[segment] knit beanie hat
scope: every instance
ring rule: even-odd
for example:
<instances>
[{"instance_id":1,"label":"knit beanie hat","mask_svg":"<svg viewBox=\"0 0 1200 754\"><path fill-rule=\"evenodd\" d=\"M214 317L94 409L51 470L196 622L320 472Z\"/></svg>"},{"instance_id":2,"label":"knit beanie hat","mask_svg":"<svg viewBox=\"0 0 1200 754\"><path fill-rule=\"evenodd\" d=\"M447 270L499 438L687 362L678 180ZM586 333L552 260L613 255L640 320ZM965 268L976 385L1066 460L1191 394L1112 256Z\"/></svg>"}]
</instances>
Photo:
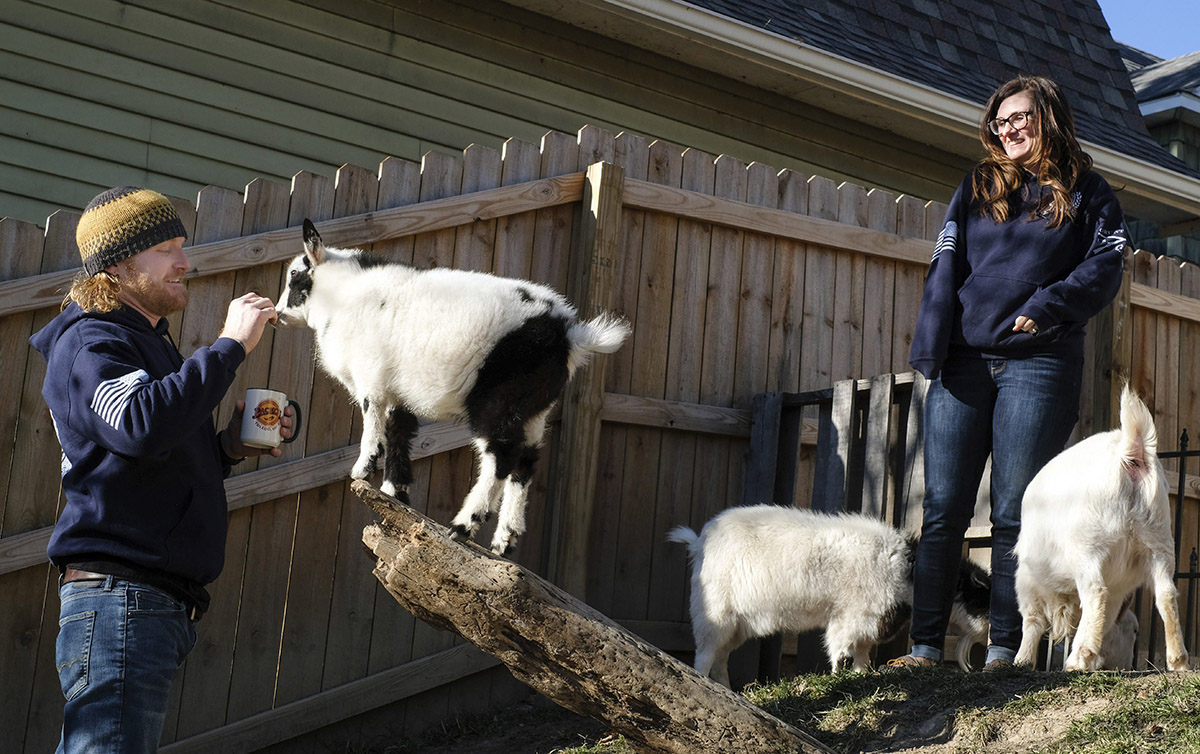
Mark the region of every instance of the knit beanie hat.
<instances>
[{"instance_id":1,"label":"knit beanie hat","mask_svg":"<svg viewBox=\"0 0 1200 754\"><path fill-rule=\"evenodd\" d=\"M101 193L86 206L78 224L76 237L85 273L90 276L106 268L156 245L177 237L187 238L187 234L178 215L167 198L152 190L130 186L121 186Z\"/></svg>"}]
</instances>

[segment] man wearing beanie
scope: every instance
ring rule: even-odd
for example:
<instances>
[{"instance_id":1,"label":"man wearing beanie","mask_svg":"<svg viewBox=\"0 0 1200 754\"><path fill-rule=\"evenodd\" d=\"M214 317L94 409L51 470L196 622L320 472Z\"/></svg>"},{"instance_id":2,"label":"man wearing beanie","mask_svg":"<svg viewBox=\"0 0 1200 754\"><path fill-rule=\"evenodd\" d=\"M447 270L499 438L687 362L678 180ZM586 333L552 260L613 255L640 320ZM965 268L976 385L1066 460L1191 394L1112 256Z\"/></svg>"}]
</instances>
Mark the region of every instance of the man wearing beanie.
<instances>
[{"instance_id":1,"label":"man wearing beanie","mask_svg":"<svg viewBox=\"0 0 1200 754\"><path fill-rule=\"evenodd\" d=\"M223 480L242 457L269 452L246 447L240 442L241 400L227 428L216 433L212 416L246 357L276 313L271 300L251 292L231 302L219 338L184 359L169 337L166 316L183 309L189 300L184 278L190 266L183 245L188 234L169 200L155 191L125 186L100 193L84 210L76 234L84 269L71 286L62 312L29 340L48 362L43 391L62 449L62 487L66 501L47 548L50 560L60 569L60 627L55 656L65 700L61 752L156 752L175 674L196 641L195 622L209 605L206 587L223 567L227 516ZM292 409L283 419L283 437L291 436Z\"/></svg>"}]
</instances>

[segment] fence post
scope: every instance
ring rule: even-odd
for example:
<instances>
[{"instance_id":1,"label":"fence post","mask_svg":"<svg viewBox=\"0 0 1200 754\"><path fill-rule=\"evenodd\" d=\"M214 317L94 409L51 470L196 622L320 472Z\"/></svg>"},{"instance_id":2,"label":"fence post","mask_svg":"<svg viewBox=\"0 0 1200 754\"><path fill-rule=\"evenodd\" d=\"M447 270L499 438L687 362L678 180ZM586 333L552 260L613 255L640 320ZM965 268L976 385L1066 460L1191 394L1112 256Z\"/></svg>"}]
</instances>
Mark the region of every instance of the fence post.
<instances>
[{"instance_id":1,"label":"fence post","mask_svg":"<svg viewBox=\"0 0 1200 754\"><path fill-rule=\"evenodd\" d=\"M598 357L569 383L563 398L557 460L550 481L550 530L554 538L550 544L548 572L556 584L577 598L584 599L587 580L587 556L599 462L598 455L607 359ZM581 228L568 265L572 298L582 317L586 318L611 307L623 201L624 171L620 166L600 161L588 167L583 189Z\"/></svg>"},{"instance_id":2,"label":"fence post","mask_svg":"<svg viewBox=\"0 0 1200 754\"><path fill-rule=\"evenodd\" d=\"M1124 382L1130 379L1132 374L1132 338L1131 275L1127 269L1123 277L1121 288L1112 303L1094 318L1093 324L1096 336L1096 353L1093 365L1094 383L1092 413L1094 431L1105 431L1116 425L1120 410L1120 395Z\"/></svg>"}]
</instances>

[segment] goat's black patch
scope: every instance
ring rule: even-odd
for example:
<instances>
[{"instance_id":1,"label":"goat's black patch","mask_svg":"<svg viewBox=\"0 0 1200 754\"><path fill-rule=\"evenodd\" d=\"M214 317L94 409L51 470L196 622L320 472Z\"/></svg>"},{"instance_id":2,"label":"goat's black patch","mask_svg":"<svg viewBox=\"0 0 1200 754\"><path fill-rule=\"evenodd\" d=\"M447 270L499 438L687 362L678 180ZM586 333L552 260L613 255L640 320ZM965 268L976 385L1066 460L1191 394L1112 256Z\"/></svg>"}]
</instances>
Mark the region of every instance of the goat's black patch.
<instances>
[{"instance_id":1,"label":"goat's black patch","mask_svg":"<svg viewBox=\"0 0 1200 754\"><path fill-rule=\"evenodd\" d=\"M360 268L365 270L377 267L384 267L400 264L383 256L367 251L359 250L353 258Z\"/></svg>"},{"instance_id":2,"label":"goat's black patch","mask_svg":"<svg viewBox=\"0 0 1200 754\"><path fill-rule=\"evenodd\" d=\"M957 594L961 600L966 611L973 616L978 617L989 615L991 591L991 575L984 568L964 557L960 562L956 587Z\"/></svg>"},{"instance_id":3,"label":"goat's black patch","mask_svg":"<svg viewBox=\"0 0 1200 754\"><path fill-rule=\"evenodd\" d=\"M296 308L302 306L311 293L313 285L311 270L311 264L305 256L303 269L298 268L293 270L289 273L288 288L288 297L286 303L287 308Z\"/></svg>"},{"instance_id":4,"label":"goat's black patch","mask_svg":"<svg viewBox=\"0 0 1200 754\"><path fill-rule=\"evenodd\" d=\"M411 443L419 428L419 423L415 415L403 407L398 406L389 409L385 422L385 438L387 449L384 460L384 478L398 488L405 488L413 482L411 462Z\"/></svg>"},{"instance_id":5,"label":"goat's black patch","mask_svg":"<svg viewBox=\"0 0 1200 754\"><path fill-rule=\"evenodd\" d=\"M501 338L486 358L479 371L476 382L465 401L468 423L476 436L484 438L497 457L497 475L501 477L523 465L527 439L524 434L524 422L548 409L558 399L568 379L567 361L570 349L567 319L542 313L528 319L519 327Z\"/></svg>"},{"instance_id":6,"label":"goat's black patch","mask_svg":"<svg viewBox=\"0 0 1200 754\"><path fill-rule=\"evenodd\" d=\"M516 292L518 296L523 302L528 303L533 301L534 299L531 293L527 288L523 287L516 288Z\"/></svg>"}]
</instances>

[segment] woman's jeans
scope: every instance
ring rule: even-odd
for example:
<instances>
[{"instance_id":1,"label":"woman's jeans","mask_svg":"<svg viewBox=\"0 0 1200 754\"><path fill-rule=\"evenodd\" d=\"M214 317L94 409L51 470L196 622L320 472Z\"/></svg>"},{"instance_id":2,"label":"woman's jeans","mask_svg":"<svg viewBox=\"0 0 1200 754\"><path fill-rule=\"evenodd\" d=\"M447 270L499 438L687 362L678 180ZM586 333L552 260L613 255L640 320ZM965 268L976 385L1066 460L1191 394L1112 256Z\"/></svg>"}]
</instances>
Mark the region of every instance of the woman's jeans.
<instances>
[{"instance_id":1,"label":"woman's jeans","mask_svg":"<svg viewBox=\"0 0 1200 754\"><path fill-rule=\"evenodd\" d=\"M56 647L56 661L65 700L62 739L57 750L58 754L156 752L162 732L171 686L184 659L196 642L196 632L183 603L161 590L110 576L105 579L68 583L60 586L60 627Z\"/></svg>"},{"instance_id":2,"label":"woman's jeans","mask_svg":"<svg viewBox=\"0 0 1200 754\"><path fill-rule=\"evenodd\" d=\"M1022 359L950 358L927 391L924 419L925 423L923 524L914 567L914 598L911 632L915 655L940 660L955 592L964 536L972 518L979 486L989 453L992 459L990 486L992 541L989 659L1012 660L1021 640L1021 621L1015 593L1016 560L1012 552L1019 534L1022 496L1029 482L1044 465L1063 449L1078 418L1083 360L1041 356Z\"/></svg>"}]
</instances>

